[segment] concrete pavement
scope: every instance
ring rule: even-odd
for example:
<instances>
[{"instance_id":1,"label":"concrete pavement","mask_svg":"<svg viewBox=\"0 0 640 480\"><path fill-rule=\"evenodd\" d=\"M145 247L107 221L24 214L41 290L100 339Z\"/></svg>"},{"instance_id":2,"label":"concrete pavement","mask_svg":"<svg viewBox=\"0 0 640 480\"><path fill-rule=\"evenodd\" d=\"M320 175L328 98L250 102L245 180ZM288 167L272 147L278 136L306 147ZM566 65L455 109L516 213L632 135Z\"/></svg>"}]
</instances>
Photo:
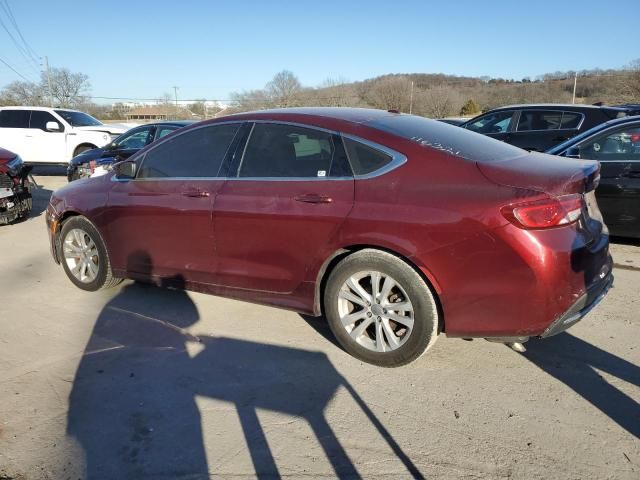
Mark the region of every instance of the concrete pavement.
<instances>
[{"instance_id":1,"label":"concrete pavement","mask_svg":"<svg viewBox=\"0 0 640 480\"><path fill-rule=\"evenodd\" d=\"M163 290L127 282L109 291L88 294L74 287L50 258L42 212L49 192L67 182L58 176L42 176L32 218L0 230L0 479L129 478L243 478L247 477L372 478L482 478L565 479L594 478L637 479L640 475L640 328L639 269L615 268L616 284L602 304L569 332L544 341L530 341L522 355L498 343L441 338L427 355L403 369L380 369L353 359L334 344L325 323L289 312L200 294ZM635 267L640 247L632 244L612 247L616 265Z\"/></svg>"}]
</instances>

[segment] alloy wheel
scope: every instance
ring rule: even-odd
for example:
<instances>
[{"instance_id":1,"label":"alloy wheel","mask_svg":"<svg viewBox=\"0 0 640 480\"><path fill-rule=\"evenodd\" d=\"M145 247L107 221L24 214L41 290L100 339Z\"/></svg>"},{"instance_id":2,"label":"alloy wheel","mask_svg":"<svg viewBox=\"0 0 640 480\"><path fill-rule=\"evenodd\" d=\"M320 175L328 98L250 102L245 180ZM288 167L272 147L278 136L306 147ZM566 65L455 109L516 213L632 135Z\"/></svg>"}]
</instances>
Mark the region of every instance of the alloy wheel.
<instances>
[{"instance_id":1,"label":"alloy wheel","mask_svg":"<svg viewBox=\"0 0 640 480\"><path fill-rule=\"evenodd\" d=\"M386 352L394 350L403 345L412 333L414 322L414 309L410 299L405 290L400 283L390 276L378 271L364 271L350 276L343 284L338 295L338 312L342 325L353 340L365 348L377 352Z\"/></svg>"},{"instance_id":2,"label":"alloy wheel","mask_svg":"<svg viewBox=\"0 0 640 480\"><path fill-rule=\"evenodd\" d=\"M90 283L96 280L99 270L100 259L98 249L95 243L89 234L85 231L79 228L70 229L65 237L63 243L63 252L65 261L71 273L75 278L84 283Z\"/></svg>"}]
</instances>

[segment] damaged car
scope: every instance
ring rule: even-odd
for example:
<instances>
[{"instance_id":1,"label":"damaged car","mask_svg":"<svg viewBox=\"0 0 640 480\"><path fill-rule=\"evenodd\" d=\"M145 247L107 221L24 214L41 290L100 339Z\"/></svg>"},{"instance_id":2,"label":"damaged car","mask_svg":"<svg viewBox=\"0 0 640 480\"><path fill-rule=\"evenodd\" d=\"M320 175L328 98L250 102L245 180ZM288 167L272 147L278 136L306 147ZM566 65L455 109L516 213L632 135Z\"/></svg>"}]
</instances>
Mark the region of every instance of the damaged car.
<instances>
[{"instance_id":1,"label":"damaged car","mask_svg":"<svg viewBox=\"0 0 640 480\"><path fill-rule=\"evenodd\" d=\"M574 325L603 299L613 281L608 232L593 194L600 174L598 163L533 153L458 127L420 117L372 109L340 108L290 108L230 115L188 126L144 148L103 176L69 183L52 194L46 215L52 255L74 285L89 292L113 286L126 278L284 308L325 318L342 348L361 360L386 367L405 365L423 354L442 332L451 337L479 337L510 343L554 335Z\"/></svg>"},{"instance_id":2,"label":"damaged car","mask_svg":"<svg viewBox=\"0 0 640 480\"><path fill-rule=\"evenodd\" d=\"M32 207L31 183L29 181L29 177L32 167L24 164L20 156L7 150L0 148L0 226L11 223L30 214Z\"/></svg>"}]
</instances>

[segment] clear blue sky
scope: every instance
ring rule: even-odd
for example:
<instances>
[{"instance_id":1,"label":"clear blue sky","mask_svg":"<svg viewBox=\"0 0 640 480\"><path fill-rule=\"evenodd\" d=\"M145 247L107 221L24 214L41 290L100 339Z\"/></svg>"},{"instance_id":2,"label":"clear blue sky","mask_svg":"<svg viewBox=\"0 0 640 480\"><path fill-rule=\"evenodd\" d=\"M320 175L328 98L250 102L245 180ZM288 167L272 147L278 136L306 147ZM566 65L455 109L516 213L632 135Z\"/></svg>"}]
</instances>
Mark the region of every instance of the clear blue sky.
<instances>
[{"instance_id":1,"label":"clear blue sky","mask_svg":"<svg viewBox=\"0 0 640 480\"><path fill-rule=\"evenodd\" d=\"M353 82L386 73L436 73L513 78L532 77L548 72L592 68L619 68L640 57L639 0L531 1L376 1L275 1L200 1L130 0L126 1L8 0L24 37L39 56L48 55L50 66L63 67L89 75L94 96L133 97L157 97L179 85L179 98L227 98L232 91L260 88L277 72L285 68L294 72L305 86L316 86L329 77L342 77ZM39 72L23 58L0 25L0 57L28 78L37 78ZM0 87L20 77L0 63ZM4 12L0 9L0 17L8 25Z\"/></svg>"}]
</instances>

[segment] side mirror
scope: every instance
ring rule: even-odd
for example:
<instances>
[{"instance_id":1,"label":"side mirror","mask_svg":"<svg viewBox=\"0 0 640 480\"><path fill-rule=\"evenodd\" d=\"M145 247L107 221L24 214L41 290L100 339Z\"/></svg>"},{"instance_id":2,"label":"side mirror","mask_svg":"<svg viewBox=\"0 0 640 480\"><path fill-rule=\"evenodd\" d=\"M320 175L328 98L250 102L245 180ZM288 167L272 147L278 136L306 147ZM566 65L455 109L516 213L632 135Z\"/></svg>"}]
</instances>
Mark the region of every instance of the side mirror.
<instances>
[{"instance_id":1,"label":"side mirror","mask_svg":"<svg viewBox=\"0 0 640 480\"><path fill-rule=\"evenodd\" d=\"M131 179L135 178L136 172L136 162L128 160L127 161L123 161L115 164L113 167L115 175L118 179Z\"/></svg>"},{"instance_id":2,"label":"side mirror","mask_svg":"<svg viewBox=\"0 0 640 480\"><path fill-rule=\"evenodd\" d=\"M47 121L45 127L46 131L51 132L60 132L61 128L60 124L54 121Z\"/></svg>"},{"instance_id":3,"label":"side mirror","mask_svg":"<svg viewBox=\"0 0 640 480\"><path fill-rule=\"evenodd\" d=\"M579 159L581 158L580 153L580 148L576 146L575 146L568 149L565 154L565 157L570 158L574 158Z\"/></svg>"}]
</instances>

